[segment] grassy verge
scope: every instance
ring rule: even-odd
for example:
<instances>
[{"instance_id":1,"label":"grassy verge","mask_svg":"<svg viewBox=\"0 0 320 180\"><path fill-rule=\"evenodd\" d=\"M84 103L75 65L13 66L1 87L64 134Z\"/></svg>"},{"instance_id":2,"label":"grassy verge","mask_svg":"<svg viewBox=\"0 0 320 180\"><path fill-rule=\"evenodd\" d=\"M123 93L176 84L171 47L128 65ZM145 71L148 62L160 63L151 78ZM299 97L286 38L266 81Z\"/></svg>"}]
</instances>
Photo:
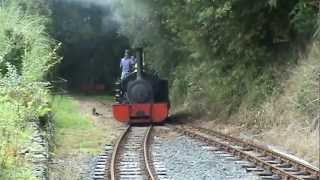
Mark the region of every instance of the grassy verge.
<instances>
[{"instance_id":1,"label":"grassy verge","mask_svg":"<svg viewBox=\"0 0 320 180\"><path fill-rule=\"evenodd\" d=\"M103 141L103 130L95 127L92 121L82 113L80 111L80 106L78 102L74 98L70 97L60 96L55 96L53 103L53 109L55 113L55 117L56 137L56 147L55 154L60 155L66 154L83 153L97 154L100 150L100 147Z\"/></svg>"},{"instance_id":2,"label":"grassy verge","mask_svg":"<svg viewBox=\"0 0 320 180\"><path fill-rule=\"evenodd\" d=\"M56 132L55 135L56 146L53 153L53 161L58 163L50 165L50 179L64 179L73 180L82 179L85 177L89 177L89 170L94 163L94 159L103 150L102 146L107 143L111 144L118 135L118 133L116 129L118 126L112 118L110 108L111 102L109 96L85 96L76 95L72 96L55 96L53 102L53 107ZM102 115L95 115L91 112L94 107L97 111Z\"/></svg>"}]
</instances>

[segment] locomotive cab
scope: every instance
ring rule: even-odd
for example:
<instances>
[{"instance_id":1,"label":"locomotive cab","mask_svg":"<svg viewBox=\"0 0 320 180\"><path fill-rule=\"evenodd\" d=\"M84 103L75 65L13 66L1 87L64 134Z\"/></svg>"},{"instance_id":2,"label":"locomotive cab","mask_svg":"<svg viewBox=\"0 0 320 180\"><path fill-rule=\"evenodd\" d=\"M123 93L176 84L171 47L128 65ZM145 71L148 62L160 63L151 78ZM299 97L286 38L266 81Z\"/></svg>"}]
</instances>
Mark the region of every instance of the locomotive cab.
<instances>
[{"instance_id":1,"label":"locomotive cab","mask_svg":"<svg viewBox=\"0 0 320 180\"><path fill-rule=\"evenodd\" d=\"M116 98L118 104L113 105L113 114L116 120L125 123L161 123L167 119L170 107L169 103L168 82L167 80L164 80L155 75L148 73L143 70L143 63L144 57L142 48L137 50L137 72L132 73L127 77L120 82L119 87L117 91Z\"/></svg>"}]
</instances>

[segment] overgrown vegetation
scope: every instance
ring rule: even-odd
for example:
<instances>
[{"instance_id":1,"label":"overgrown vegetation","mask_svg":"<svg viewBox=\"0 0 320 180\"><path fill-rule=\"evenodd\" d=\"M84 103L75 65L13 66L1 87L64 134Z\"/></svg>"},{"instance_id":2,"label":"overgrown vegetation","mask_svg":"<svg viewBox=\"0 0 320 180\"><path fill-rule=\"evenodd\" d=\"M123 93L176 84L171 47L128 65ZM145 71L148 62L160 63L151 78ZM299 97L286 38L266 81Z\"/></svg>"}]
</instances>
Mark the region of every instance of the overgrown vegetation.
<instances>
[{"instance_id":1,"label":"overgrown vegetation","mask_svg":"<svg viewBox=\"0 0 320 180\"><path fill-rule=\"evenodd\" d=\"M282 82L281 86L282 92L268 97L266 101L262 103L260 108L253 109L248 107L248 104L242 104L238 113L234 114L231 118L233 123L241 124L246 129L254 129L260 138L269 143L285 147L312 163L319 166L318 158L320 153L319 144L319 130L320 126L319 107L319 93L320 85L319 81L320 69L320 62L319 64L320 53L319 42L313 44L312 49L309 55L300 59L298 65L290 68L290 74L288 79Z\"/></svg>"},{"instance_id":2,"label":"overgrown vegetation","mask_svg":"<svg viewBox=\"0 0 320 180\"><path fill-rule=\"evenodd\" d=\"M55 52L58 46L46 33L47 18L41 13L48 12L42 1L31 0L15 1L1 1L0 8L0 103L0 179L32 179L31 173L26 162L25 157L19 155L19 151L23 148L30 139L30 133L28 129L28 123L34 121L38 121L50 111L48 104L48 83L43 80L49 69L58 61Z\"/></svg>"}]
</instances>

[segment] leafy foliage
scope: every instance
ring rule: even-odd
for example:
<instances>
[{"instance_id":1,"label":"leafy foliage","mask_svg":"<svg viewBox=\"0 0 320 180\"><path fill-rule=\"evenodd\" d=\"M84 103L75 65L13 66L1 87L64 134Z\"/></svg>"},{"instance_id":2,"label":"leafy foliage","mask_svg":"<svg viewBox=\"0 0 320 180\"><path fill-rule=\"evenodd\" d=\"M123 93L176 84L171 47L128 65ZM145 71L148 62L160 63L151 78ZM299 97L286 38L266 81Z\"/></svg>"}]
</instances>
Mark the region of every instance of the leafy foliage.
<instances>
[{"instance_id":1,"label":"leafy foliage","mask_svg":"<svg viewBox=\"0 0 320 180\"><path fill-rule=\"evenodd\" d=\"M18 166L22 168L17 168L18 159L19 159L17 152L26 142L27 122L34 121L38 121L40 116L44 116L50 111L48 97L48 83L44 82L45 77L51 67L55 65L59 60L55 53L58 47L54 41L46 33L47 19L40 15L40 8L38 14L36 10L30 13L29 5L35 5L39 1L2 1L0 8L0 103L0 131L3 135L0 136L0 179L14 179L18 177L24 179L31 179L30 172L25 169L23 164ZM14 175L10 170L14 167L18 170Z\"/></svg>"}]
</instances>

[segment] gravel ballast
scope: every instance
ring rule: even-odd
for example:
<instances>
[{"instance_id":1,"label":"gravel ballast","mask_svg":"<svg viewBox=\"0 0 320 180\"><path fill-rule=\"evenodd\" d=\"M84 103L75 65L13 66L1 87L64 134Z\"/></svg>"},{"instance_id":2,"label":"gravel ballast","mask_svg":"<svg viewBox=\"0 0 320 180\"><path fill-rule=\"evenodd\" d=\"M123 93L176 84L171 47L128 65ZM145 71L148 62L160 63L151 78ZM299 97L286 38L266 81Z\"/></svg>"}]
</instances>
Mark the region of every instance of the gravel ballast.
<instances>
[{"instance_id":1,"label":"gravel ballast","mask_svg":"<svg viewBox=\"0 0 320 180\"><path fill-rule=\"evenodd\" d=\"M225 179L240 180L253 180L259 178L253 174L250 174L238 164L230 160L222 155L210 151L210 147L203 143L185 136L180 135L172 136L168 137L160 135L154 137L154 142L162 148L154 148L155 151L162 156L163 162L167 170L167 174L170 179L179 180L197 180L201 179L206 180L221 180Z\"/></svg>"}]
</instances>

